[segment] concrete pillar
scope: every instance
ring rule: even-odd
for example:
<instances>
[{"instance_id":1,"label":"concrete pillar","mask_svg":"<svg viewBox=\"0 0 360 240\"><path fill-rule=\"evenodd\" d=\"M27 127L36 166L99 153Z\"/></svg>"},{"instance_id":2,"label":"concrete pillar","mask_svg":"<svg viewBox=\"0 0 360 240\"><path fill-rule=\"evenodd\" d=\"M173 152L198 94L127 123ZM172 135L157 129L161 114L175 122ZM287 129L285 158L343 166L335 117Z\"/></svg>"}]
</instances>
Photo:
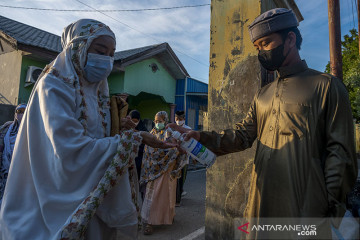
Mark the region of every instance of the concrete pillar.
<instances>
[{"instance_id":1,"label":"concrete pillar","mask_svg":"<svg viewBox=\"0 0 360 240\"><path fill-rule=\"evenodd\" d=\"M297 11L296 3L292 0L277 1L267 0L256 1L252 0L211 0L210 54L208 122L209 129L219 132L224 129L235 128L235 124L244 118L255 95L260 88L262 80L261 67L257 57L257 51L253 46L248 31L249 24L261 13L272 8L281 7L295 6ZM250 184L250 179L255 151L256 141L251 148L242 152L231 154L218 158L215 164L207 170L206 183L206 200L205 233L206 239L234 239L238 234L237 218L242 217L246 206Z\"/></svg>"},{"instance_id":2,"label":"concrete pillar","mask_svg":"<svg viewBox=\"0 0 360 240\"><path fill-rule=\"evenodd\" d=\"M261 71L257 56L257 52L251 43L248 31L248 26L261 12L260 1L246 0L232 0L222 1L212 0L211 5L210 52L209 96L208 111L208 121L209 129L219 132L224 129L235 128L235 124L245 117L254 96L260 87ZM250 175L255 151L254 147L246 151L217 158L216 163L207 171L206 194L206 215L205 219L206 239L235 239L235 218L242 216L247 200L250 182Z\"/></svg>"},{"instance_id":3,"label":"concrete pillar","mask_svg":"<svg viewBox=\"0 0 360 240\"><path fill-rule=\"evenodd\" d=\"M169 119L170 117L170 122L173 122L174 124L175 120L175 110L176 104L169 104L170 108L170 114Z\"/></svg>"}]
</instances>

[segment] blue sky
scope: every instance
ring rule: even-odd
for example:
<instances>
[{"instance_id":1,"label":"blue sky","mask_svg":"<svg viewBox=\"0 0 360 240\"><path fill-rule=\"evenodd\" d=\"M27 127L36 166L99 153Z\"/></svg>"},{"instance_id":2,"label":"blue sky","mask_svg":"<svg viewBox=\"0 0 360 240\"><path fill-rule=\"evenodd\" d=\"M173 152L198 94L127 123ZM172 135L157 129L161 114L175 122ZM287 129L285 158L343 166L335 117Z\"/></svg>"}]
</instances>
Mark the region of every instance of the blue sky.
<instances>
[{"instance_id":1,"label":"blue sky","mask_svg":"<svg viewBox=\"0 0 360 240\"><path fill-rule=\"evenodd\" d=\"M324 71L330 57L329 52L329 36L328 19L327 0L295 0L305 20L301 22L299 28L303 37L303 41L302 48L300 52L301 57L307 61L309 67L313 68L320 71ZM356 0L340 0L341 22L341 36L348 34L350 29L355 28L357 29L357 21L356 4L355 6Z\"/></svg>"},{"instance_id":2,"label":"blue sky","mask_svg":"<svg viewBox=\"0 0 360 240\"><path fill-rule=\"evenodd\" d=\"M61 36L62 29L70 23L81 18L95 18L109 25L115 33L117 38L117 51L140 47L165 42L169 43L191 76L204 82L208 82L208 69L210 38L210 6L203 7L161 11L108 13L115 20L96 12L92 13L51 12L43 11L9 9L0 7L0 15L19 21ZM327 0L295 0L305 20L300 23L300 29L303 36L303 44L300 53L302 58L306 60L310 67L323 72L329 59L328 20L327 9ZM167 7L210 3L210 0L180 0L174 1L164 0L80 0L98 9L133 9ZM6 5L45 8L68 9L90 9L75 0L34 0L30 1L22 0L1 0L0 4ZM356 0L341 0L341 25L342 35L347 34L351 28L357 28Z\"/></svg>"}]
</instances>

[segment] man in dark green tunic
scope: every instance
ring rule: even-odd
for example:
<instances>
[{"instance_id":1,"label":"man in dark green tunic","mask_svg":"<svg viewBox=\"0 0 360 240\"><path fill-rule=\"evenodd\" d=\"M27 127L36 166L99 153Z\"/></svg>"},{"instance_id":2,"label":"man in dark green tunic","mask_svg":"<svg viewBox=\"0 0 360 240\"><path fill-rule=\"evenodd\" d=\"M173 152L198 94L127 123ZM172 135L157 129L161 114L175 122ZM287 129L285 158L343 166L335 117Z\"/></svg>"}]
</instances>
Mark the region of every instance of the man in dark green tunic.
<instances>
[{"instance_id":1,"label":"man in dark green tunic","mask_svg":"<svg viewBox=\"0 0 360 240\"><path fill-rule=\"evenodd\" d=\"M278 78L273 82L260 89L254 98L249 111L245 119L236 124L236 130L228 129L219 134L215 132L188 132L188 138L192 137L198 140L218 156L244 150L252 146L253 142L257 139L257 149L253 167L252 178L247 208L245 214L247 218L256 218L255 223L261 224L263 218L319 218L324 221L317 222L317 240L322 234L322 239L331 238L330 217L343 217L345 210L344 206L346 195L352 188L357 176L357 168L354 139L354 131L353 120L347 91L341 80L334 77L309 68L304 60L300 58L299 51L302 39L298 27L298 22L293 12L286 9L274 9L264 13L255 19L249 27L251 39L255 47L259 51L258 58L263 67L272 71L276 70ZM251 238L263 238L274 239L270 233L252 233ZM295 235L287 235L293 239ZM339 223L333 222L335 226Z\"/></svg>"}]
</instances>

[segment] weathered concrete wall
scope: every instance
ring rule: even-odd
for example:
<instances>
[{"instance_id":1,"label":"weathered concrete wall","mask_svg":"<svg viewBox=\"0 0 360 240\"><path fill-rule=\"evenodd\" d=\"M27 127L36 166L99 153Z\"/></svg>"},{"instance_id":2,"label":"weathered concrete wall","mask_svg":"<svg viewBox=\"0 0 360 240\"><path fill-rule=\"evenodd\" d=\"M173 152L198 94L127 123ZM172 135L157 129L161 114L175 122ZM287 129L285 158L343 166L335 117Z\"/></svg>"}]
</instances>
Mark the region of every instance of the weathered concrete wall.
<instances>
[{"instance_id":1,"label":"weathered concrete wall","mask_svg":"<svg viewBox=\"0 0 360 240\"><path fill-rule=\"evenodd\" d=\"M261 6L260 1L248 0L212 0L211 6L210 66L208 119L209 129L219 131L229 128L234 128L235 123L241 121L247 113L254 96L260 87L260 67L257 57L257 52L251 43L248 31L248 26L261 12ZM217 162L207 171L206 204L206 239L234 239L234 218L242 216L246 204L249 189L251 168L255 152L255 142L252 148L242 152L217 158Z\"/></svg>"},{"instance_id":2,"label":"weathered concrete wall","mask_svg":"<svg viewBox=\"0 0 360 240\"><path fill-rule=\"evenodd\" d=\"M0 54L0 104L9 104L16 105L18 101L19 89L19 83L21 67L22 59L21 51L13 51L8 53Z\"/></svg>"}]
</instances>

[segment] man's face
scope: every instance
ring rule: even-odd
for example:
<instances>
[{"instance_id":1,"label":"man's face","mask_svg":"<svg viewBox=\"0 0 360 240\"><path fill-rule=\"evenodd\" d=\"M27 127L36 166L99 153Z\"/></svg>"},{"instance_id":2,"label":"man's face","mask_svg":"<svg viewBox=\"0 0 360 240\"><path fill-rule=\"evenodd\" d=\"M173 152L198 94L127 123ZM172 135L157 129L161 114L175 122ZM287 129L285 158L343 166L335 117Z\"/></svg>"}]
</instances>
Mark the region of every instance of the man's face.
<instances>
[{"instance_id":1,"label":"man's face","mask_svg":"<svg viewBox=\"0 0 360 240\"><path fill-rule=\"evenodd\" d=\"M254 47L258 50L258 58L262 66L269 71L274 71L279 69L280 67L288 65L294 57L295 55L291 53L291 48L295 47L296 41L296 36L294 32L289 32L284 41L283 38L279 33L273 33L256 40L254 43Z\"/></svg>"},{"instance_id":2,"label":"man's face","mask_svg":"<svg viewBox=\"0 0 360 240\"><path fill-rule=\"evenodd\" d=\"M176 115L175 116L175 121L177 125L182 126L185 124L185 116L181 115L182 116Z\"/></svg>"},{"instance_id":3,"label":"man's face","mask_svg":"<svg viewBox=\"0 0 360 240\"><path fill-rule=\"evenodd\" d=\"M184 117L176 115L175 116L175 121L181 121L185 120Z\"/></svg>"},{"instance_id":4,"label":"man's face","mask_svg":"<svg viewBox=\"0 0 360 240\"><path fill-rule=\"evenodd\" d=\"M258 50L271 50L277 47L283 43L283 40L280 34L274 33L273 33L269 35L261 38L257 40L253 43L254 47Z\"/></svg>"}]
</instances>

